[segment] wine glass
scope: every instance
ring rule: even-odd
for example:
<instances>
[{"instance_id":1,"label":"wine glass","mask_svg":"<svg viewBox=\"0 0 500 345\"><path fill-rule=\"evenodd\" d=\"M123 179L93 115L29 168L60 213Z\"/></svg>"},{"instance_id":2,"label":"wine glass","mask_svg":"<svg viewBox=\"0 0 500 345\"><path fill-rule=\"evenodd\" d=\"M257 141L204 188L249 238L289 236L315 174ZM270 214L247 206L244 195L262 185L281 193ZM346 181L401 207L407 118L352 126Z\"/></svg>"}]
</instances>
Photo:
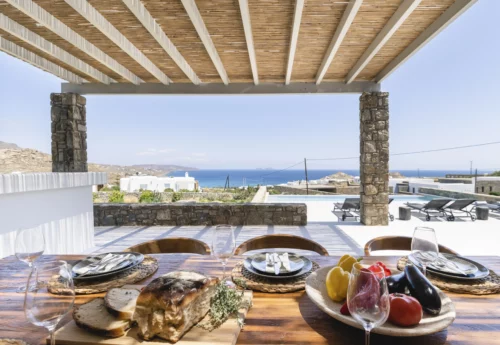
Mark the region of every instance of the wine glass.
<instances>
[{"instance_id":1,"label":"wine glass","mask_svg":"<svg viewBox=\"0 0 500 345\"><path fill-rule=\"evenodd\" d=\"M436 237L434 229L425 227L416 227L414 231L413 237L411 245L411 256L421 264L424 276L426 275L426 269L428 265L434 262L438 259L439 251L438 243Z\"/></svg>"},{"instance_id":2,"label":"wine glass","mask_svg":"<svg viewBox=\"0 0 500 345\"><path fill-rule=\"evenodd\" d=\"M355 320L365 328L365 344L369 345L370 341L370 334L371 330L386 322L388 318L390 310L390 305L388 289L383 268L378 266L372 270L364 268L359 268L353 267L348 285L347 298L348 309Z\"/></svg>"},{"instance_id":3,"label":"wine glass","mask_svg":"<svg viewBox=\"0 0 500 345\"><path fill-rule=\"evenodd\" d=\"M29 322L37 326L44 327L48 330L50 335L51 345L55 345L55 330L58 323L73 307L75 296L74 286L70 266L64 261L51 261L40 265L31 271L28 281L28 287L32 282L33 286L37 280L37 276L42 277L35 289L29 289L25 292L24 307L25 315ZM53 294L48 291L48 282L52 279L57 279L57 284L58 294Z\"/></svg>"},{"instance_id":4,"label":"wine glass","mask_svg":"<svg viewBox=\"0 0 500 345\"><path fill-rule=\"evenodd\" d=\"M42 228L35 227L31 228L21 229L17 231L15 242L15 256L21 261L27 263L31 271L33 271L35 261L42 255L45 249L45 240ZM18 292L24 292L27 287L23 286L17 289ZM37 280L36 278L33 282L36 284ZM31 289L33 286L29 285Z\"/></svg>"},{"instance_id":5,"label":"wine glass","mask_svg":"<svg viewBox=\"0 0 500 345\"><path fill-rule=\"evenodd\" d=\"M212 252L215 257L222 263L223 269L223 276L222 280L225 281L225 271L228 259L232 257L235 249L235 245L234 230L232 226L228 225L217 225L214 230L213 234L212 243Z\"/></svg>"}]
</instances>

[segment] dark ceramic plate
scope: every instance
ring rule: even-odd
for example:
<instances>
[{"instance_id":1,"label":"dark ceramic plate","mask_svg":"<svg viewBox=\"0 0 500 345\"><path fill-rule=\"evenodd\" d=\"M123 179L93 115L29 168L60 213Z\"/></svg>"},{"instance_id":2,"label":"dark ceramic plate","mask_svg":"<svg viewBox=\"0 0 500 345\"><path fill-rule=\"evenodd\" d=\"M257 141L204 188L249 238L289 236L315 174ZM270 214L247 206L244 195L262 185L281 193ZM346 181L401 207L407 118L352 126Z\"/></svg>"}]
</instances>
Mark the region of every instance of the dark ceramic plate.
<instances>
[{"instance_id":1,"label":"dark ceramic plate","mask_svg":"<svg viewBox=\"0 0 500 345\"><path fill-rule=\"evenodd\" d=\"M292 274L282 275L269 274L261 272L252 266L252 262L253 256L252 256L245 259L243 263L245 269L253 274L266 278L271 279L278 279L276 280L294 278L302 275L312 270L312 262L308 258L304 256L300 256L304 263L304 265L301 270L297 272Z\"/></svg>"},{"instance_id":2,"label":"dark ceramic plate","mask_svg":"<svg viewBox=\"0 0 500 345\"><path fill-rule=\"evenodd\" d=\"M86 280L99 279L99 278L111 276L134 267L140 264L144 259L144 255L139 253L131 252L113 252L109 253L105 253L94 256L88 257L76 263L72 268L73 278L75 281ZM86 275L81 276L76 273L79 269L83 268L88 265L97 262L106 256L108 254L115 254L113 255L123 254L121 255L131 254L132 258L131 258L125 262L118 264L110 270L106 272L102 272L90 273Z\"/></svg>"},{"instance_id":3,"label":"dark ceramic plate","mask_svg":"<svg viewBox=\"0 0 500 345\"><path fill-rule=\"evenodd\" d=\"M289 275L299 271L304 267L304 262L301 257L293 253L288 253L288 255L291 271L287 271L281 264L280 269L279 275ZM270 274L274 275L274 267L272 268L272 272L267 272L266 267L266 253L260 253L252 256L252 260L251 264L255 269L264 274ZM277 252L276 254L280 255L284 254L284 252ZM273 254L272 252L268 254Z\"/></svg>"},{"instance_id":4,"label":"dark ceramic plate","mask_svg":"<svg viewBox=\"0 0 500 345\"><path fill-rule=\"evenodd\" d=\"M474 265L478 268L476 272L465 275L458 273L457 274L446 271L439 270L429 265L427 268L428 271L435 275L447 278L461 280L473 280L485 278L489 275L489 270L484 266L472 260L463 257L445 253L439 253L443 256L448 260L455 262L457 264L463 263L465 262L470 265ZM407 256L411 262L418 267L421 268L420 263L412 257L412 255Z\"/></svg>"}]
</instances>

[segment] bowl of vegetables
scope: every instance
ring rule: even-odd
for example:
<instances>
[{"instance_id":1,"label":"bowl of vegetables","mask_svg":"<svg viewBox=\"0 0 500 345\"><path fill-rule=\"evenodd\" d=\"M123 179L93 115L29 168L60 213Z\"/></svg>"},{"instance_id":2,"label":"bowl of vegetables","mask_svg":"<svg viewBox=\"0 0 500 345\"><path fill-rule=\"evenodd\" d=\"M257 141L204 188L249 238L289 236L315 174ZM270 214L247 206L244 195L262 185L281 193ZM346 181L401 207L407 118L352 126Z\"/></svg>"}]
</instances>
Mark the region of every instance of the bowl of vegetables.
<instances>
[{"instance_id":1,"label":"bowl of vegetables","mask_svg":"<svg viewBox=\"0 0 500 345\"><path fill-rule=\"evenodd\" d=\"M392 336L419 336L436 333L445 329L457 318L455 308L450 298L440 290L432 285L426 277L421 273L417 267L410 265L402 272L388 270L383 263L379 262L375 265L383 265L389 290L390 308L389 319L382 325L371 331L375 333ZM312 273L306 280L305 288L309 298L323 311L337 320L354 327L362 329L361 325L350 315L345 298L350 271L354 265L362 265L355 260L349 259L345 265L347 256L343 256L337 265L332 267L324 267ZM370 270L370 265L363 268Z\"/></svg>"}]
</instances>

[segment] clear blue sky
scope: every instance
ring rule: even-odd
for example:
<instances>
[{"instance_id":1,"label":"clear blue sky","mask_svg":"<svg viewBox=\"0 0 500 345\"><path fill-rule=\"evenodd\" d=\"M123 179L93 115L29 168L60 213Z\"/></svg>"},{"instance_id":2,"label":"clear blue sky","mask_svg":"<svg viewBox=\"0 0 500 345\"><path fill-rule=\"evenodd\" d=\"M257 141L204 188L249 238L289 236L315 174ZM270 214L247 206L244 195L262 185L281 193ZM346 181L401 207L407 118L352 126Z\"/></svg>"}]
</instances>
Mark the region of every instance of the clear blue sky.
<instances>
[{"instance_id":1,"label":"clear blue sky","mask_svg":"<svg viewBox=\"0 0 500 345\"><path fill-rule=\"evenodd\" d=\"M227 96L211 97L181 96L87 96L88 157L90 162L116 164L156 163L189 165L201 168L249 168L266 167L281 168L292 164L306 157L313 158L356 156L359 152L359 104L357 95L300 95L294 96ZM383 91L390 91L390 148L392 153L474 144L500 140L500 112L498 83L500 79L500 25L497 18L500 11L500 0L481 0L389 77L382 85ZM60 79L0 52L0 140L50 153L50 93L60 91ZM468 169L471 159L478 169L500 169L500 144L449 152L391 157L390 169ZM358 169L358 160L310 163L310 168Z\"/></svg>"}]
</instances>

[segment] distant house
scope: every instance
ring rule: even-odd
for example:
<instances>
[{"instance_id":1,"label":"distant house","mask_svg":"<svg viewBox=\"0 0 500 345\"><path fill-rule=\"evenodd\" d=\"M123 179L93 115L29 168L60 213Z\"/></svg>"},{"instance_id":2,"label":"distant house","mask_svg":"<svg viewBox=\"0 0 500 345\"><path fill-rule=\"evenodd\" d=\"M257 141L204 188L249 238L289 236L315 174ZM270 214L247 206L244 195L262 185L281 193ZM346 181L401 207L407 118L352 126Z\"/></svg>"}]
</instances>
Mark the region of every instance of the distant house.
<instances>
[{"instance_id":1,"label":"distant house","mask_svg":"<svg viewBox=\"0 0 500 345\"><path fill-rule=\"evenodd\" d=\"M197 181L186 172L184 177L162 177L139 175L120 179L120 190L126 192L135 192L141 190L147 190L159 192L163 192L167 189L171 189L176 192L182 190L196 191L197 187Z\"/></svg>"}]
</instances>

